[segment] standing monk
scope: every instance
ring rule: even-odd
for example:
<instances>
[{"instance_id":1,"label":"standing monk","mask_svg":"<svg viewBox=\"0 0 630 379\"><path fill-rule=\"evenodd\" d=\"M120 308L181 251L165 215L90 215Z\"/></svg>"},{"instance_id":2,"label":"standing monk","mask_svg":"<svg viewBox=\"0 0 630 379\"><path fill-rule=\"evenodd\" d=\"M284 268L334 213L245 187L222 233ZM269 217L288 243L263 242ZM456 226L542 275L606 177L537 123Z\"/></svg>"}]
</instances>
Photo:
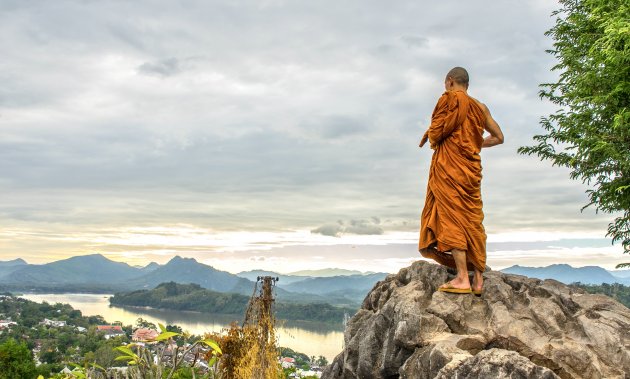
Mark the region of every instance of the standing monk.
<instances>
[{"instance_id":1,"label":"standing monk","mask_svg":"<svg viewBox=\"0 0 630 379\"><path fill-rule=\"evenodd\" d=\"M482 169L481 165L480 150L503 143L504 138L501 130L485 105L467 94L469 79L467 71L460 67L454 67L447 75L445 81L446 92L439 99L432 115L431 124L420 143L420 148L428 141L434 151L429 175L425 205L422 213L419 246L419 250L423 257L430 258L443 265L457 269L457 277L439 287L439 291L455 293L470 293L481 294L483 283L483 274L486 264L486 234L482 224L484 216L482 210L481 187ZM467 271L474 271L472 286ZM483 138L484 130L489 132L489 136Z\"/></svg>"}]
</instances>

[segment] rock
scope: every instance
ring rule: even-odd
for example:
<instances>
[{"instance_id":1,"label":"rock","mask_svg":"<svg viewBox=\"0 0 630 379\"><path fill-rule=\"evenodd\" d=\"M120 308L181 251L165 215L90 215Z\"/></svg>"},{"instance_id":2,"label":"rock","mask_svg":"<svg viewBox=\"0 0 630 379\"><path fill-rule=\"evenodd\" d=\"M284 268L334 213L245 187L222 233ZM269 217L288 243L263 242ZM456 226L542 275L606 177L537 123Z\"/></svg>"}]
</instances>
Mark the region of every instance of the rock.
<instances>
[{"instance_id":1,"label":"rock","mask_svg":"<svg viewBox=\"0 0 630 379\"><path fill-rule=\"evenodd\" d=\"M421 260L377 283L365 299L361 308L349 322L344 333L345 348L324 371L322 379L403 378L416 379L455 378L629 378L630 368L630 309L605 296L589 294L552 280L543 281L494 271L485 273L484 294L480 297L435 292L438 286L453 277L444 267Z\"/></svg>"},{"instance_id":2,"label":"rock","mask_svg":"<svg viewBox=\"0 0 630 379\"><path fill-rule=\"evenodd\" d=\"M435 378L438 379L449 379L453 378L464 379L482 378L505 379L526 379L530 378L547 379L555 379L559 378L554 372L547 368L536 365L526 358L515 352L496 348L483 351L465 360L459 362L455 365L448 365L441 369Z\"/></svg>"}]
</instances>

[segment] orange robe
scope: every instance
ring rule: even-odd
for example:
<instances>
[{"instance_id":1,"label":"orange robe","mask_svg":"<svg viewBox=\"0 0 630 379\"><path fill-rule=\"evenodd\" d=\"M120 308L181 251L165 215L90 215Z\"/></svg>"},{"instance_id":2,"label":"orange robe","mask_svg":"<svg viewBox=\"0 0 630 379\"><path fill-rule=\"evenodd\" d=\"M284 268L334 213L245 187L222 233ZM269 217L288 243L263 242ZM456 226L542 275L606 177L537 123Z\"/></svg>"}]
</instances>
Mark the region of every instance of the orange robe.
<instances>
[{"instance_id":1,"label":"orange robe","mask_svg":"<svg viewBox=\"0 0 630 379\"><path fill-rule=\"evenodd\" d=\"M485 113L479 104L462 91L447 91L440 97L432 115L431 125L422 140L420 147L428 140L434 150L430 170L425 203L421 218L421 225L419 243L419 251L436 260L440 264L455 268L455 263L452 256L449 252L454 249L465 251L469 270L477 269L483 272L485 268L486 256L486 234L482 224L484 216L482 210L481 187L482 170L480 152L483 141L484 126L486 122Z\"/></svg>"}]
</instances>

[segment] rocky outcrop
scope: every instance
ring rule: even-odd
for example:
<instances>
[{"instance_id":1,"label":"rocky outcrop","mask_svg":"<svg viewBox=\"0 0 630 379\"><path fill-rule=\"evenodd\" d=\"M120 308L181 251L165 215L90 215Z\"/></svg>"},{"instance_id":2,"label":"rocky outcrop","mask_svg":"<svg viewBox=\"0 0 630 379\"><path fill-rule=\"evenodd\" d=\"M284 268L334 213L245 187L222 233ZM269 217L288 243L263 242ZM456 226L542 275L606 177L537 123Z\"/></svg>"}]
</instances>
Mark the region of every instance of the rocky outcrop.
<instances>
[{"instance_id":1,"label":"rocky outcrop","mask_svg":"<svg viewBox=\"0 0 630 379\"><path fill-rule=\"evenodd\" d=\"M444 267L419 261L375 285L364 301L362 307L346 326L344 349L324 371L322 378L329 379L407 378L411 379L448 378L630 378L630 309L603 295L592 295L552 280L541 280L495 272L485 272L484 294L480 297L436 292L437 287L454 276Z\"/></svg>"}]
</instances>

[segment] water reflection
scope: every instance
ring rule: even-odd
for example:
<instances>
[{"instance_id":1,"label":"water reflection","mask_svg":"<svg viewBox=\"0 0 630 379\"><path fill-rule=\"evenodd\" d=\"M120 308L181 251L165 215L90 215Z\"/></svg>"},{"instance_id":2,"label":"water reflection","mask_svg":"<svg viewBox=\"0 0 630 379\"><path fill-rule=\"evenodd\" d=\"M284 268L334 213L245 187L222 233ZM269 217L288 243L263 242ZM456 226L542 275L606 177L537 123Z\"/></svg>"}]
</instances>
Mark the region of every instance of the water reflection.
<instances>
[{"instance_id":1,"label":"water reflection","mask_svg":"<svg viewBox=\"0 0 630 379\"><path fill-rule=\"evenodd\" d=\"M129 324L133 325L140 317L150 322L168 324L176 324L194 334L202 334L206 332L220 332L229 327L231 322L242 323L242 315L211 314L195 312L166 310L141 307L125 307L111 306L108 301L111 295L95 294L26 294L21 296L32 301L54 303L66 303L79 310L86 316L101 315L109 322L121 321L124 325ZM341 326L334 327L323 323L311 322L282 321L278 321L277 334L279 345L288 347L311 356L317 356L322 355L330 361L342 350L343 330Z\"/></svg>"}]
</instances>

